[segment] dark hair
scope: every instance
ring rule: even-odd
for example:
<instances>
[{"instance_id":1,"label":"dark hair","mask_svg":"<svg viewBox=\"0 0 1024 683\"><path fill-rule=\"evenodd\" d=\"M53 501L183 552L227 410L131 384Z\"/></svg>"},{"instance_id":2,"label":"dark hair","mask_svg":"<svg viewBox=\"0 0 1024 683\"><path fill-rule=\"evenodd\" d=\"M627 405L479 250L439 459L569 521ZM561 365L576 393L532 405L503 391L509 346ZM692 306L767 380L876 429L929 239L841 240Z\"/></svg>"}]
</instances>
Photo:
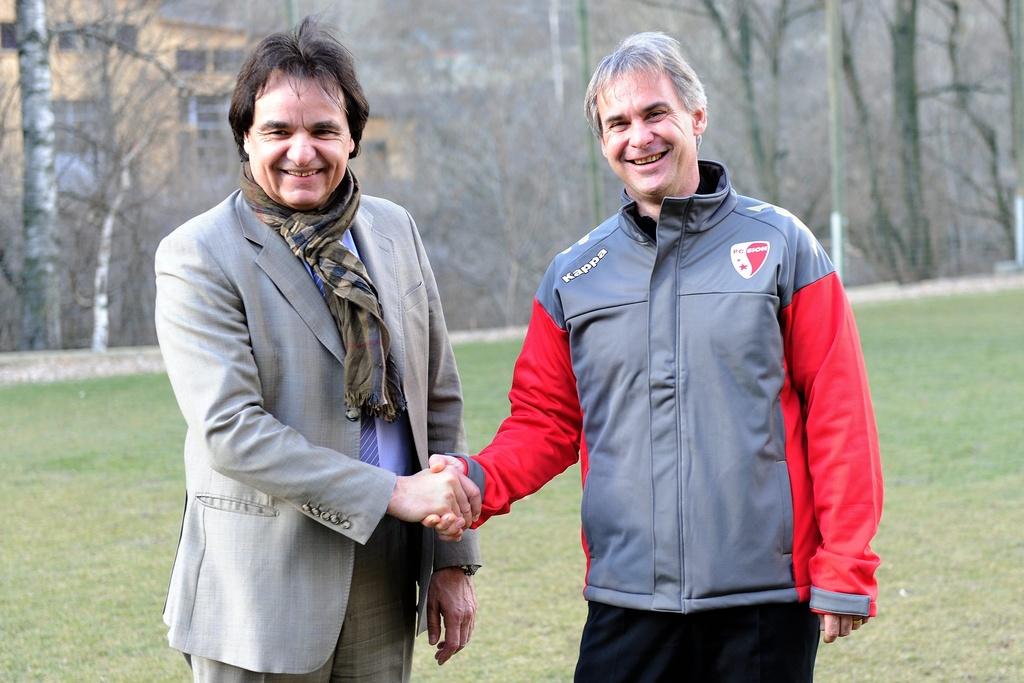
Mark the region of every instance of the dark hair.
<instances>
[{"instance_id":1,"label":"dark hair","mask_svg":"<svg viewBox=\"0 0 1024 683\"><path fill-rule=\"evenodd\" d=\"M275 33L263 39L241 67L232 97L228 117L234 138L242 161L249 160L244 150L244 136L253 124L255 102L274 73L279 72L289 77L314 80L329 95L344 98L339 103L346 114L348 125L354 144L350 158L358 156L362 133L369 115L369 107L356 75L353 57L350 52L311 17L306 17L293 32Z\"/></svg>"}]
</instances>

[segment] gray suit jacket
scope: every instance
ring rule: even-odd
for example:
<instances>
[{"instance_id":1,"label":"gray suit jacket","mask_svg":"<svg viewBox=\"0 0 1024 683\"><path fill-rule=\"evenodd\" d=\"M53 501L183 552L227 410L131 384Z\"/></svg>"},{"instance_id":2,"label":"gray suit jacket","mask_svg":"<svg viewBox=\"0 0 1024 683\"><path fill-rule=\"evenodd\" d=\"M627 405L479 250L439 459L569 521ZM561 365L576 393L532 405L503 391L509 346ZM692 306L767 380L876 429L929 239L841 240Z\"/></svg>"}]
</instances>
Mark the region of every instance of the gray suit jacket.
<instances>
[{"instance_id":1,"label":"gray suit jacket","mask_svg":"<svg viewBox=\"0 0 1024 683\"><path fill-rule=\"evenodd\" d=\"M365 543L386 511L396 475L358 461L360 422L346 419L343 392L344 347L326 304L309 275L278 234L259 221L237 191L218 206L184 224L163 240L156 253L156 327L172 387L188 427L185 439L186 506L164 614L171 646L184 652L263 672L309 672L324 663L337 642L347 603L355 543ZM385 319L392 336L392 354L401 372L415 450L422 468L431 452L465 451L460 383L445 326L435 280L413 220L404 209L385 200L364 196L352 231L358 250L380 295ZM424 529L420 573L420 624L432 568L479 562L476 538L469 534L459 543L434 543L434 532Z\"/></svg>"}]
</instances>

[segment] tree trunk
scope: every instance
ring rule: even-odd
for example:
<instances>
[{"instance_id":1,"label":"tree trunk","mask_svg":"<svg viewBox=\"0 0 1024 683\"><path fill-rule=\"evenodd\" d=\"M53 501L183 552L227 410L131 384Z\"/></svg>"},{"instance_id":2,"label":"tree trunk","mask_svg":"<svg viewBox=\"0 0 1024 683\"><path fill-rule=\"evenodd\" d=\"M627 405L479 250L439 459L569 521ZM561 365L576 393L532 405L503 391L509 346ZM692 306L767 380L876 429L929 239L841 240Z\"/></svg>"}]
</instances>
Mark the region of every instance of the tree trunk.
<instances>
[{"instance_id":1,"label":"tree trunk","mask_svg":"<svg viewBox=\"0 0 1024 683\"><path fill-rule=\"evenodd\" d=\"M91 351L100 352L108 350L109 334L109 274L114 230L120 209L131 187L130 157L122 162L117 189L107 209L102 224L94 279L93 316L94 323L91 347Z\"/></svg>"},{"instance_id":2,"label":"tree trunk","mask_svg":"<svg viewBox=\"0 0 1024 683\"><path fill-rule=\"evenodd\" d=\"M57 266L58 253L57 198L54 153L54 117L51 99L51 75L49 63L49 40L46 24L46 4L44 0L17 0L16 6L24 156L23 201L23 228L25 252L21 278L22 322L22 347L28 349L60 348L61 344L61 276Z\"/></svg>"},{"instance_id":3,"label":"tree trunk","mask_svg":"<svg viewBox=\"0 0 1024 683\"><path fill-rule=\"evenodd\" d=\"M997 128L983 117L973 105L960 63L962 30L962 8L959 0L951 0L946 4L951 15L949 28L946 40L946 48L954 91L954 105L965 117L983 143L979 151L985 153L985 175L978 179L976 195L983 198L991 192L995 220L1001 225L1005 236L1008 253L1014 253L1014 223L1012 189L1004 186L1002 178L1001 159ZM953 165L957 173L975 175L976 170ZM1017 125L1013 125L1013 136L1018 135ZM1011 91L1013 99L1017 98L1013 87Z\"/></svg>"},{"instance_id":4,"label":"tree trunk","mask_svg":"<svg viewBox=\"0 0 1024 683\"><path fill-rule=\"evenodd\" d=\"M852 50L854 42L843 23L842 48L842 64L845 84L851 97L859 127L858 134L865 157L869 187L871 220L865 245L868 251L880 261L892 276L902 281L902 265L905 248L902 238L897 230L888 207L884 190L882 168L885 158L880 156L881 148L875 137L875 120L869 108ZM852 242L856 234L852 230L850 236Z\"/></svg>"},{"instance_id":5,"label":"tree trunk","mask_svg":"<svg viewBox=\"0 0 1024 683\"><path fill-rule=\"evenodd\" d=\"M780 181L774 131L778 128L777 94L780 86L776 69L784 40L786 3L776 8L776 22L767 30L751 15L752 9L746 1L739 2L734 17L727 16L716 0L702 0L703 6L727 49L727 53L740 78L743 95L742 102L744 124L754 168L759 184L759 196L773 203L779 203ZM758 30L768 31L769 35L762 40L768 59L772 78L767 87L767 98L761 96L755 66L756 57L754 51Z\"/></svg>"},{"instance_id":6,"label":"tree trunk","mask_svg":"<svg viewBox=\"0 0 1024 683\"><path fill-rule=\"evenodd\" d=\"M922 158L920 134L919 103L916 65L918 0L897 0L894 20L890 29L893 53L893 99L894 119L897 128L899 156L902 175L901 189L905 211L909 252L908 256L913 277L919 279L934 276L930 227L924 212Z\"/></svg>"}]
</instances>

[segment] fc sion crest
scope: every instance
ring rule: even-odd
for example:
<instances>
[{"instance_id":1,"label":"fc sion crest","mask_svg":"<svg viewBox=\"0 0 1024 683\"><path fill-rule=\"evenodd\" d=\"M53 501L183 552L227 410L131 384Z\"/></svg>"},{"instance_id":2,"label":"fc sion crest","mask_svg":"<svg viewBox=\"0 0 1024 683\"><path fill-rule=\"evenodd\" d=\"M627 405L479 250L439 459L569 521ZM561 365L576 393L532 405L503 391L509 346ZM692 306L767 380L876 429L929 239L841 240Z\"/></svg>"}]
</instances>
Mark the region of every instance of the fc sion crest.
<instances>
[{"instance_id":1,"label":"fc sion crest","mask_svg":"<svg viewBox=\"0 0 1024 683\"><path fill-rule=\"evenodd\" d=\"M766 241L753 241L755 242L738 243L731 246L731 261L734 268L739 275L745 279L749 279L758 272L766 260L770 247L770 243Z\"/></svg>"}]
</instances>

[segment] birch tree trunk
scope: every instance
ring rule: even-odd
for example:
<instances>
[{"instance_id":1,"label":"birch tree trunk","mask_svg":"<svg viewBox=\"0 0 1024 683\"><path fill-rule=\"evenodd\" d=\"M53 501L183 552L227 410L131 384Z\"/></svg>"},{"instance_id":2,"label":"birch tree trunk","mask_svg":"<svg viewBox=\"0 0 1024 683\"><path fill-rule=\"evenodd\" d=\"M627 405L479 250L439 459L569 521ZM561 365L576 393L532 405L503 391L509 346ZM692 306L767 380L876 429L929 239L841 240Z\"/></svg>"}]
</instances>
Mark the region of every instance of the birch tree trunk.
<instances>
[{"instance_id":1,"label":"birch tree trunk","mask_svg":"<svg viewBox=\"0 0 1024 683\"><path fill-rule=\"evenodd\" d=\"M54 153L54 117L51 99L51 75L49 63L49 38L46 26L46 0L16 0L16 7L24 157L23 194L23 228L25 252L21 278L22 320L22 347L28 349L60 348L61 344L61 277L57 267L58 251L57 198Z\"/></svg>"},{"instance_id":2,"label":"birch tree trunk","mask_svg":"<svg viewBox=\"0 0 1024 683\"><path fill-rule=\"evenodd\" d=\"M131 187L130 158L122 162L117 189L106 211L101 228L100 240L94 277L93 316L94 321L91 348L94 352L102 352L108 350L109 334L109 274L114 231L119 211Z\"/></svg>"},{"instance_id":3,"label":"birch tree trunk","mask_svg":"<svg viewBox=\"0 0 1024 683\"><path fill-rule=\"evenodd\" d=\"M107 205L101 226L100 239L94 276L93 317L94 322L91 346L91 350L98 352L107 351L109 344L109 279L113 240L119 213L132 188L132 164L150 140L144 136L137 140L132 148L119 159L115 168L118 181L112 197Z\"/></svg>"}]
</instances>

